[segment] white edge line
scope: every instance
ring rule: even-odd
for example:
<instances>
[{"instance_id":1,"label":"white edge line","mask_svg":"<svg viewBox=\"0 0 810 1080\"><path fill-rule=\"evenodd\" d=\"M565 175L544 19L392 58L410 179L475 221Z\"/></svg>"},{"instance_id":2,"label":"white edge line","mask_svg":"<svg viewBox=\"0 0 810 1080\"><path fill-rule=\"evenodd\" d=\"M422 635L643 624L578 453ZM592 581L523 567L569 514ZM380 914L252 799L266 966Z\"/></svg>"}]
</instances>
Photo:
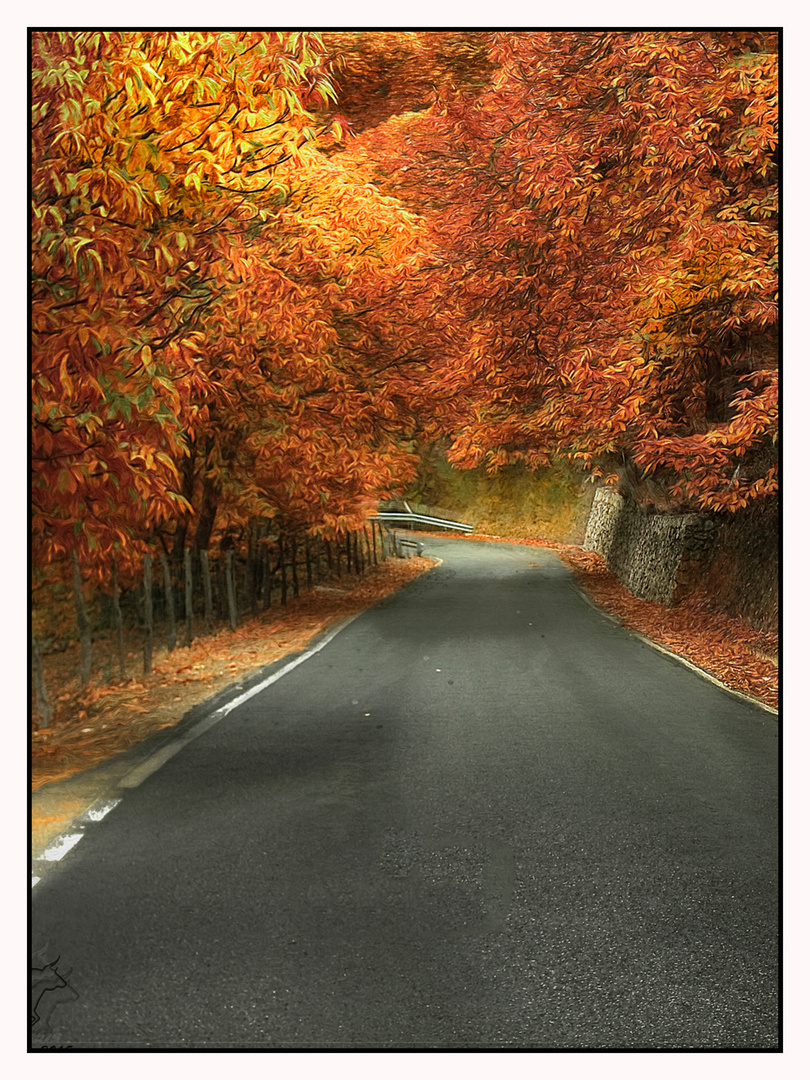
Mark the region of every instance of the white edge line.
<instances>
[{"instance_id":1,"label":"white edge line","mask_svg":"<svg viewBox=\"0 0 810 1080\"><path fill-rule=\"evenodd\" d=\"M97 800L86 811L73 821L70 831L61 833L40 853L36 857L34 861L40 874L35 874L32 870L32 878L31 887L34 888L42 879L41 875L44 870L42 863L60 861L79 841L85 834L85 826L94 824L102 819L121 802L121 798L106 798Z\"/></svg>"},{"instance_id":2,"label":"white edge line","mask_svg":"<svg viewBox=\"0 0 810 1080\"><path fill-rule=\"evenodd\" d=\"M75 819L75 824L92 824L101 820L113 809L121 802L121 798L102 798L93 803L79 818Z\"/></svg>"},{"instance_id":3,"label":"white edge line","mask_svg":"<svg viewBox=\"0 0 810 1080\"><path fill-rule=\"evenodd\" d=\"M779 716L779 711L755 698L729 687L708 672L676 653L636 632L634 632L643 642L660 652L676 659L685 666L727 692L748 703L754 704L773 715Z\"/></svg>"},{"instance_id":4,"label":"white edge line","mask_svg":"<svg viewBox=\"0 0 810 1080\"><path fill-rule=\"evenodd\" d=\"M639 632L628 627L617 618L599 606L576 584L572 582L573 587L586 602L596 611L610 621L657 651L676 660L697 674L701 676L726 692L775 716L780 716L779 710L772 707L751 696L735 690L729 687L703 669L679 654L651 640Z\"/></svg>"},{"instance_id":5,"label":"white edge line","mask_svg":"<svg viewBox=\"0 0 810 1080\"><path fill-rule=\"evenodd\" d=\"M257 685L246 691L198 723L192 730L172 744L155 753L124 776L119 782L118 788L134 789L180 750L220 721L234 709L283 677L300 664L322 649L363 612L359 612L341 622L325 635L319 643L301 654ZM38 861L58 861L81 839L84 832L61 835L38 857ZM121 801L120 799L104 799L96 801L74 824L81 828L84 822L95 822L101 819ZM40 876L32 875L32 889L42 880ZM443 560L429 555L437 565L442 565Z\"/></svg>"},{"instance_id":6,"label":"white edge line","mask_svg":"<svg viewBox=\"0 0 810 1080\"><path fill-rule=\"evenodd\" d=\"M71 850L84 836L84 832L71 832L61 834L45 849L39 857L40 860L45 861L52 862L61 860L67 852Z\"/></svg>"},{"instance_id":7,"label":"white edge line","mask_svg":"<svg viewBox=\"0 0 810 1080\"><path fill-rule=\"evenodd\" d=\"M334 637L358 617L361 612L344 620L325 635L319 643L299 655L279 670L235 698L195 725L193 729L139 764L118 782L118 788L132 789L138 786L177 753L191 742L207 731L236 708L274 683L329 644Z\"/></svg>"}]
</instances>

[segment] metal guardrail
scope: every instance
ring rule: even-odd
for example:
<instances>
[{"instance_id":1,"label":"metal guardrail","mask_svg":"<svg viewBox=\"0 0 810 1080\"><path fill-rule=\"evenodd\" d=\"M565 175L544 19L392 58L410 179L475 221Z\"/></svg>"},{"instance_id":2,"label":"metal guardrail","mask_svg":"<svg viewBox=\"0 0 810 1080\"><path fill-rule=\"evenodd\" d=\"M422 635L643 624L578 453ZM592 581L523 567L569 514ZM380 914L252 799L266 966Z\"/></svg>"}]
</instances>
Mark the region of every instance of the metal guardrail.
<instances>
[{"instance_id":1,"label":"metal guardrail","mask_svg":"<svg viewBox=\"0 0 810 1080\"><path fill-rule=\"evenodd\" d=\"M411 512L380 512L371 519L393 524L400 523L421 524L444 528L455 531L468 532L473 532L475 527L469 524L453 521L449 519L437 518Z\"/></svg>"},{"instance_id":2,"label":"metal guardrail","mask_svg":"<svg viewBox=\"0 0 810 1080\"><path fill-rule=\"evenodd\" d=\"M414 556L421 556L424 547L423 543L403 538L403 537L393 533L394 552L397 557L402 558L410 558Z\"/></svg>"}]
</instances>

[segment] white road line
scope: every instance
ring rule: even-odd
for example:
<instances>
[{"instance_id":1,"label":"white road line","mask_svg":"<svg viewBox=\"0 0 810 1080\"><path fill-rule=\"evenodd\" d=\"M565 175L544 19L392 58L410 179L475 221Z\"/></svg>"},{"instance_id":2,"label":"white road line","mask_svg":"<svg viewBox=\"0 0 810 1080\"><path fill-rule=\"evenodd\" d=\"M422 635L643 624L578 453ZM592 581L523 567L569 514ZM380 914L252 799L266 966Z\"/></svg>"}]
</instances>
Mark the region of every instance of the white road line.
<instances>
[{"instance_id":1,"label":"white road line","mask_svg":"<svg viewBox=\"0 0 810 1080\"><path fill-rule=\"evenodd\" d=\"M298 656L283 667L253 687L247 690L195 725L193 729L169 745L158 751L124 776L118 783L119 788L132 789L138 786L183 748L207 731L236 708L280 679L322 649L342 630L359 616L355 615L343 621L326 634L319 643Z\"/></svg>"},{"instance_id":2,"label":"white road line","mask_svg":"<svg viewBox=\"0 0 810 1080\"><path fill-rule=\"evenodd\" d=\"M634 631L634 634L651 647L664 654L672 657L688 668L727 692L748 703L753 704L773 715L779 716L780 711L751 696L727 686L709 673L682 656Z\"/></svg>"},{"instance_id":3,"label":"white road line","mask_svg":"<svg viewBox=\"0 0 810 1080\"><path fill-rule=\"evenodd\" d=\"M119 788L132 789L140 785L144 780L184 747L211 728L236 708L280 679L322 649L363 612L359 612L338 624L321 639L319 643L302 653L258 684L238 696L195 725L193 729L171 744L158 751L124 776L118 783ZM98 799L73 822L74 826L79 827L99 821L121 802L120 798ZM83 832L62 834L39 856L39 860L58 861L83 837ZM40 876L32 875L32 888L41 880ZM435 558L436 565L441 565L442 560Z\"/></svg>"},{"instance_id":4,"label":"white road line","mask_svg":"<svg viewBox=\"0 0 810 1080\"><path fill-rule=\"evenodd\" d=\"M59 835L55 840L39 857L43 860L48 861L58 861L81 840L84 834L83 832Z\"/></svg>"},{"instance_id":5,"label":"white road line","mask_svg":"<svg viewBox=\"0 0 810 1080\"><path fill-rule=\"evenodd\" d=\"M101 820L116 806L121 802L121 798L105 798L96 801L75 820L75 824L91 824Z\"/></svg>"}]
</instances>

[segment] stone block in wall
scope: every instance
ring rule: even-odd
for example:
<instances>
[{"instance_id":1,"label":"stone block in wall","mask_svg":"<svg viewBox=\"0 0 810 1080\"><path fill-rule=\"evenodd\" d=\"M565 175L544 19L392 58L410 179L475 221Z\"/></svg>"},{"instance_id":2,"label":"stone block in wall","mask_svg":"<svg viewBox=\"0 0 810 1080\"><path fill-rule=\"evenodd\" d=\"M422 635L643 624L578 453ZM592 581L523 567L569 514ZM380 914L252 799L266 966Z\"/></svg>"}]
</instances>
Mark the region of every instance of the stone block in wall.
<instances>
[{"instance_id":1,"label":"stone block in wall","mask_svg":"<svg viewBox=\"0 0 810 1080\"><path fill-rule=\"evenodd\" d=\"M718 515L716 522L717 536L705 575L699 586L711 595L718 608L743 619L754 628L770 632L778 632L779 626L781 530L779 498L771 498L733 514Z\"/></svg>"},{"instance_id":2,"label":"stone block in wall","mask_svg":"<svg viewBox=\"0 0 810 1080\"><path fill-rule=\"evenodd\" d=\"M778 630L780 527L778 499L774 499L731 515L688 514L684 515L646 514L613 490L604 488L596 491L583 546L602 555L609 569L635 596L672 606L697 589L710 595L718 609L740 617L759 630Z\"/></svg>"},{"instance_id":3,"label":"stone block in wall","mask_svg":"<svg viewBox=\"0 0 810 1080\"><path fill-rule=\"evenodd\" d=\"M637 597L669 606L678 600L681 589L695 578L698 566L702 565L712 544L712 531L698 515L681 515L645 514L632 501L624 499L616 490L599 489L595 496L584 544L585 548L601 554L612 573Z\"/></svg>"},{"instance_id":4,"label":"stone block in wall","mask_svg":"<svg viewBox=\"0 0 810 1080\"><path fill-rule=\"evenodd\" d=\"M687 527L684 533L680 563L676 573L675 584L671 602L676 603L694 590L703 586L718 538L718 524L716 520L707 516L694 514L687 517Z\"/></svg>"},{"instance_id":5,"label":"stone block in wall","mask_svg":"<svg viewBox=\"0 0 810 1080\"><path fill-rule=\"evenodd\" d=\"M613 544L619 524L619 518L625 501L618 492L608 488L598 488L594 495L584 539L583 546L586 550L592 550L605 557Z\"/></svg>"}]
</instances>

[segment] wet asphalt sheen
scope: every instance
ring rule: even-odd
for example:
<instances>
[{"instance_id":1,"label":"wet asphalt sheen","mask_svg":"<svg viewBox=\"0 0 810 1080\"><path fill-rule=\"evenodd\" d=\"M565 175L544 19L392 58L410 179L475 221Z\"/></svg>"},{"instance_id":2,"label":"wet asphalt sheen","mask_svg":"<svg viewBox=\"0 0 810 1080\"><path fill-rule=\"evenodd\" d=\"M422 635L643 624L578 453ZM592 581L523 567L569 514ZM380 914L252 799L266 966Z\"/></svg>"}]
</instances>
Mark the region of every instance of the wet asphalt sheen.
<instances>
[{"instance_id":1,"label":"wet asphalt sheen","mask_svg":"<svg viewBox=\"0 0 810 1080\"><path fill-rule=\"evenodd\" d=\"M775 717L727 693L614 624L587 603L556 556L545 550L436 538L425 548L445 562L346 626L325 648L201 735L124 798L33 891L33 945L57 956L73 993L52 1010L48 1043L78 1048L425 1049L778 1049L778 731Z\"/></svg>"}]
</instances>

